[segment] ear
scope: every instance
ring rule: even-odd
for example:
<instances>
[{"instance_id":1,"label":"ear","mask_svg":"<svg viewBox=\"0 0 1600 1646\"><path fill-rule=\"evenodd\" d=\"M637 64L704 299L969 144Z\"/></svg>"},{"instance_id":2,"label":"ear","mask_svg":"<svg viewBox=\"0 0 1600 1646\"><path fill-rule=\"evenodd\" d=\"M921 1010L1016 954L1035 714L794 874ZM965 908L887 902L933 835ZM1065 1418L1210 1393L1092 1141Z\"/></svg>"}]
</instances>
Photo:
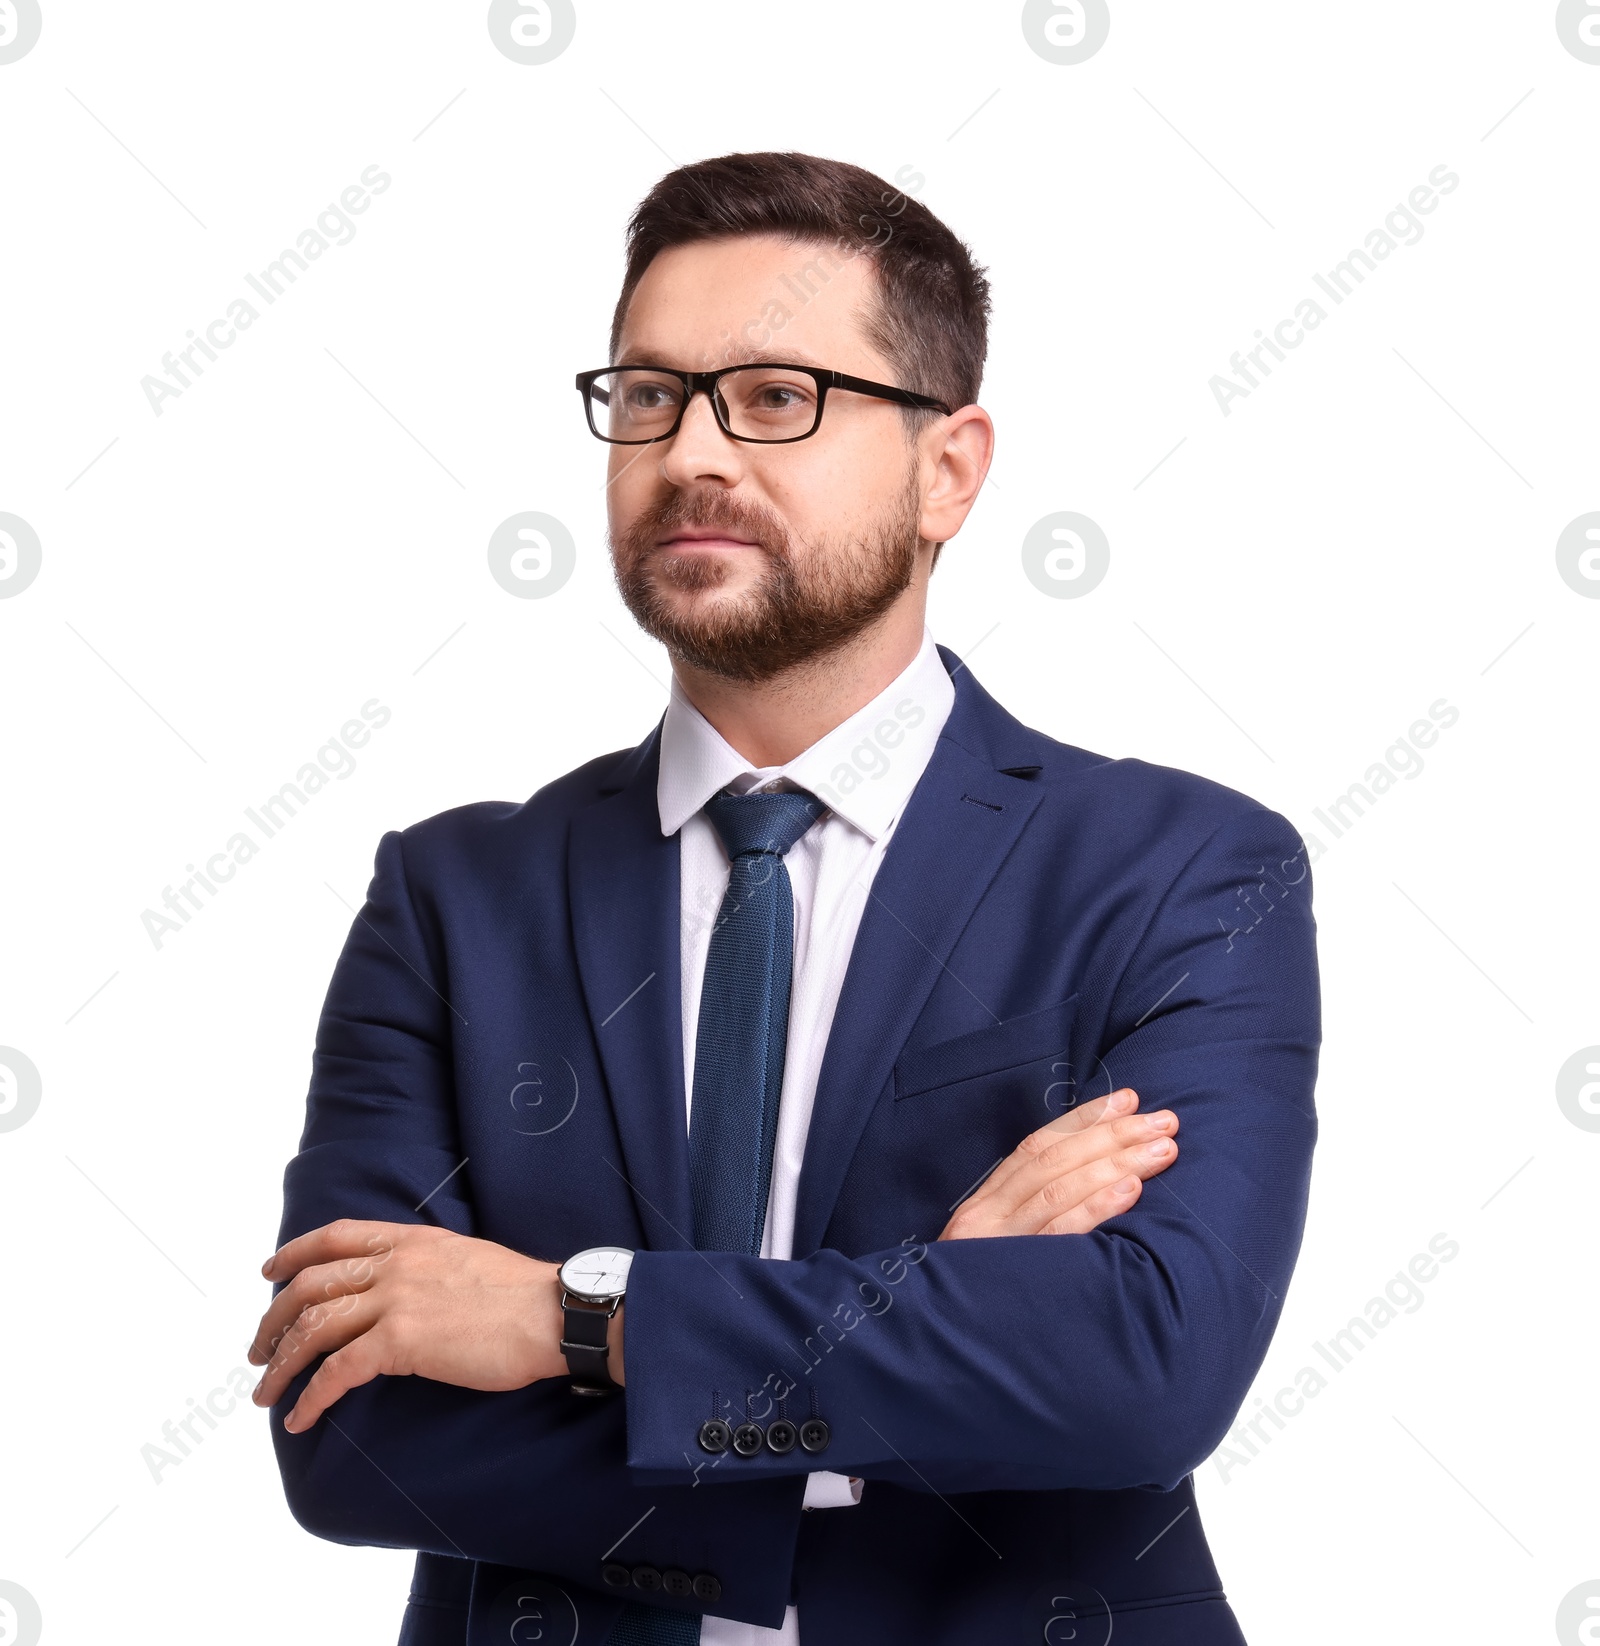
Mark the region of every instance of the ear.
<instances>
[{"instance_id":1,"label":"ear","mask_svg":"<svg viewBox=\"0 0 1600 1646\"><path fill-rule=\"evenodd\" d=\"M967 405L926 430L919 441L925 479L918 535L926 542L942 543L956 536L977 498L992 460L995 434L990 416L978 405Z\"/></svg>"}]
</instances>

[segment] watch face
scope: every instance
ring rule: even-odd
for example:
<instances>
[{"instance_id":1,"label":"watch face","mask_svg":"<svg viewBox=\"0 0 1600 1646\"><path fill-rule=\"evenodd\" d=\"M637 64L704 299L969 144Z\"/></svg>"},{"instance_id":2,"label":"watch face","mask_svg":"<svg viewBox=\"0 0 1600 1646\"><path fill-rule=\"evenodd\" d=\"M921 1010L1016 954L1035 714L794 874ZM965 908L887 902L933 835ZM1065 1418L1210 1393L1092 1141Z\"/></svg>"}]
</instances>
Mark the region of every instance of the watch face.
<instances>
[{"instance_id":1,"label":"watch face","mask_svg":"<svg viewBox=\"0 0 1600 1646\"><path fill-rule=\"evenodd\" d=\"M608 1301L625 1293L628 1275L634 1253L626 1248L604 1246L585 1250L569 1258L559 1270L561 1284L569 1291L589 1301Z\"/></svg>"}]
</instances>

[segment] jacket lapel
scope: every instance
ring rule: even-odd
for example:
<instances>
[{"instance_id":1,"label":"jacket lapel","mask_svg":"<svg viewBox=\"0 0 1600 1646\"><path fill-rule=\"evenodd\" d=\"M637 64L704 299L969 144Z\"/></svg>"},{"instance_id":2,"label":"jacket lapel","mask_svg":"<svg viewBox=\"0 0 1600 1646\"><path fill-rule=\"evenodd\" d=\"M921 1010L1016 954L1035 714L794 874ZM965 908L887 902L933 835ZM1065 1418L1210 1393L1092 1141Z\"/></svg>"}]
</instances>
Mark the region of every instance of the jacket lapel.
<instances>
[{"instance_id":1,"label":"jacket lapel","mask_svg":"<svg viewBox=\"0 0 1600 1646\"><path fill-rule=\"evenodd\" d=\"M692 1243L681 1023L679 837L661 835L656 797L660 726L620 765L611 791L574 815L568 854L568 880L577 963L620 1137L622 1161L610 1163L628 1180L650 1249L687 1249Z\"/></svg>"},{"instance_id":2,"label":"jacket lapel","mask_svg":"<svg viewBox=\"0 0 1600 1646\"><path fill-rule=\"evenodd\" d=\"M1042 799L1043 789L1010 771L1037 771L1037 739L987 696L951 653L939 649L954 677L957 697L932 759L897 826L874 881L844 980L818 1082L797 1198L793 1256L800 1259L818 1248L862 1131L914 1024L970 917Z\"/></svg>"}]
</instances>

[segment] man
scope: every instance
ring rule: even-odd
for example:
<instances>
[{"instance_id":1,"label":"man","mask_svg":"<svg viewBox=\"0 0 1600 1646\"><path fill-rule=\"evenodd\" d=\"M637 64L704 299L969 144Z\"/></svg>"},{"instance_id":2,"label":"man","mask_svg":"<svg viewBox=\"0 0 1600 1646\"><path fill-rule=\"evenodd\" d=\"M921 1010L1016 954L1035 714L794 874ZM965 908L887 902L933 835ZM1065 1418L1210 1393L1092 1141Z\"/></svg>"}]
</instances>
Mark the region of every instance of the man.
<instances>
[{"instance_id":1,"label":"man","mask_svg":"<svg viewBox=\"0 0 1600 1646\"><path fill-rule=\"evenodd\" d=\"M963 245L927 210L852 165L761 153L692 165L663 178L633 217L608 369L579 374L586 420L608 447L610 535L619 589L674 664L670 707L642 745L586 764L521 803L469 805L386 837L321 1018L302 1149L288 1169L276 1295L253 1346L292 1512L321 1537L420 1550L403 1644L515 1641L896 1644L1020 1640L1221 1646L1241 1638L1193 1511L1192 1471L1223 1437L1268 1346L1298 1248L1307 1194L1319 1025L1310 884L1300 839L1280 815L1199 777L1063 746L1013 720L923 628L928 575L982 488L994 430L975 402L985 353L988 285Z\"/></svg>"}]
</instances>

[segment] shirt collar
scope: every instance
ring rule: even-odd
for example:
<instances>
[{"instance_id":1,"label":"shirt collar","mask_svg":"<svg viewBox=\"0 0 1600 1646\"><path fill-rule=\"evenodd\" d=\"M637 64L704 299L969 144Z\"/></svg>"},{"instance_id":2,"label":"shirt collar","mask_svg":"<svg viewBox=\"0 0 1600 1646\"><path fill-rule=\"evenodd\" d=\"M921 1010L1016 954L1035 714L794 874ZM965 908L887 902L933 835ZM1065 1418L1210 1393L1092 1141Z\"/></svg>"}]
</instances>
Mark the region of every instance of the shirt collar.
<instances>
[{"instance_id":1,"label":"shirt collar","mask_svg":"<svg viewBox=\"0 0 1600 1646\"><path fill-rule=\"evenodd\" d=\"M906 669L878 696L791 761L780 767L756 768L725 741L674 682L661 733L657 796L662 835L674 834L717 793L747 777L752 787L782 778L817 795L838 815L875 842L888 829L903 809L927 765L954 701L954 686L926 627L918 652Z\"/></svg>"}]
</instances>

